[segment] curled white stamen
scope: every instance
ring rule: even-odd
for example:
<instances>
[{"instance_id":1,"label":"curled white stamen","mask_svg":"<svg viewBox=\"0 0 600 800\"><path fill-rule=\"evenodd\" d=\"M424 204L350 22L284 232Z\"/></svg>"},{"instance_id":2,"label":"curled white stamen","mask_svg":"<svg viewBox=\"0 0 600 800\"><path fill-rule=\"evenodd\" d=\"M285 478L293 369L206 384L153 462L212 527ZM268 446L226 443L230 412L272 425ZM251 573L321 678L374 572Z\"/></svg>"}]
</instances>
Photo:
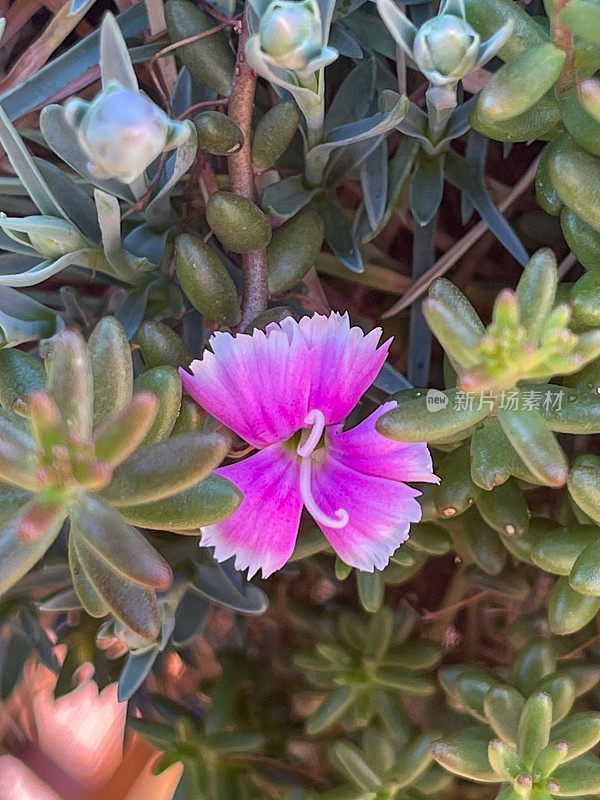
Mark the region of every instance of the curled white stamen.
<instances>
[{"instance_id":1,"label":"curled white stamen","mask_svg":"<svg viewBox=\"0 0 600 800\"><path fill-rule=\"evenodd\" d=\"M305 440L298 445L297 452L302 458L306 458L310 457L321 438L325 427L325 418L323 413L317 409L313 409L306 415L304 423L313 427Z\"/></svg>"},{"instance_id":2,"label":"curled white stamen","mask_svg":"<svg viewBox=\"0 0 600 800\"><path fill-rule=\"evenodd\" d=\"M321 510L312 494L311 485L311 480L312 458L309 456L302 459L300 467L300 490L302 498L307 509L317 523L331 528L338 529L345 527L349 520L349 515L345 509L340 509L336 510L334 518L330 517Z\"/></svg>"}]
</instances>

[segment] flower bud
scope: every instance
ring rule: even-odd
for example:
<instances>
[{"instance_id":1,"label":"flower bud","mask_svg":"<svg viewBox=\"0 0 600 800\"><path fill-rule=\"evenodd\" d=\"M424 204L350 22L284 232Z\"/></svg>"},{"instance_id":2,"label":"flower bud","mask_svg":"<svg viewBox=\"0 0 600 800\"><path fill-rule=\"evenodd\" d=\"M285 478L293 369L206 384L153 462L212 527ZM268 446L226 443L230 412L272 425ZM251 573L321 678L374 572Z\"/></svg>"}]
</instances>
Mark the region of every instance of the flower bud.
<instances>
[{"instance_id":1,"label":"flower bud","mask_svg":"<svg viewBox=\"0 0 600 800\"><path fill-rule=\"evenodd\" d=\"M504 24L496 30L494 24L486 31L490 36L482 42L480 34L466 20L464 0L442 0L437 15L427 21L418 29L393 0L376 0L379 14L397 44L416 65L434 86L454 85L474 68L483 66L500 50L510 37L513 26L513 20L504 20Z\"/></svg>"},{"instance_id":2,"label":"flower bud","mask_svg":"<svg viewBox=\"0 0 600 800\"><path fill-rule=\"evenodd\" d=\"M267 9L260 22L259 35L262 50L273 58L279 66L292 70L304 70L312 59L317 58L321 52L320 21L316 15L311 0L300 2L296 0L275 0Z\"/></svg>"},{"instance_id":3,"label":"flower bud","mask_svg":"<svg viewBox=\"0 0 600 800\"><path fill-rule=\"evenodd\" d=\"M189 127L184 123L170 120L164 112L148 99L143 93L129 89L112 80L91 103L75 98L69 101L65 107L66 118L76 130L79 144L90 160L88 166L92 175L99 178L117 178L129 184L134 180L165 150L171 149L182 143L189 134Z\"/></svg>"},{"instance_id":4,"label":"flower bud","mask_svg":"<svg viewBox=\"0 0 600 800\"><path fill-rule=\"evenodd\" d=\"M418 68L435 84L447 78L458 80L474 68L477 62L480 37L468 23L451 14L435 16L420 27L414 41L413 52Z\"/></svg>"},{"instance_id":5,"label":"flower bud","mask_svg":"<svg viewBox=\"0 0 600 800\"><path fill-rule=\"evenodd\" d=\"M40 215L21 218L11 218L0 212L0 227L10 238L23 243L31 247L47 259L56 259L66 254L89 247L90 243L84 238L75 225L66 220L55 217Z\"/></svg>"}]
</instances>

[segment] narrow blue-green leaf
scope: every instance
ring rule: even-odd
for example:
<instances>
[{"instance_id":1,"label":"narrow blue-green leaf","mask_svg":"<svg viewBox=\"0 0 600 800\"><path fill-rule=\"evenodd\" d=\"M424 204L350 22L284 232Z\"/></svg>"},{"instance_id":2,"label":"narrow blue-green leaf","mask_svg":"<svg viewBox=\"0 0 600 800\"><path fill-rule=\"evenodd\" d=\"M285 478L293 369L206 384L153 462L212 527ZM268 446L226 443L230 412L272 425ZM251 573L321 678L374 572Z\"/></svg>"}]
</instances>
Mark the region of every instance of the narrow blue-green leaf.
<instances>
[{"instance_id":1,"label":"narrow blue-green leaf","mask_svg":"<svg viewBox=\"0 0 600 800\"><path fill-rule=\"evenodd\" d=\"M322 195L313 202L323 218L325 239L332 249L334 253L347 268L354 272L359 273L363 271L362 257L358 248L352 237L350 224L342 207L335 197Z\"/></svg>"},{"instance_id":2,"label":"narrow blue-green leaf","mask_svg":"<svg viewBox=\"0 0 600 800\"><path fill-rule=\"evenodd\" d=\"M409 332L409 357L407 375L408 381L415 386L427 386L431 356L432 334L423 313L420 303L415 303L411 308ZM437 228L437 215L425 226L415 225L413 233L413 280L417 280L422 275L435 263L435 236Z\"/></svg>"},{"instance_id":3,"label":"narrow blue-green leaf","mask_svg":"<svg viewBox=\"0 0 600 800\"><path fill-rule=\"evenodd\" d=\"M117 81L125 87L134 91L138 90L138 84L126 44L115 17L110 12L105 15L102 24L100 34L100 57L99 61L103 88L111 81Z\"/></svg>"},{"instance_id":4,"label":"narrow blue-green leaf","mask_svg":"<svg viewBox=\"0 0 600 800\"><path fill-rule=\"evenodd\" d=\"M159 645L155 646L143 652L137 653L134 652L129 654L127 661L120 675L118 689L118 697L119 701L124 701L129 700L141 685L147 676L155 661L160 651Z\"/></svg>"},{"instance_id":5,"label":"narrow blue-green leaf","mask_svg":"<svg viewBox=\"0 0 600 800\"><path fill-rule=\"evenodd\" d=\"M96 30L69 48L58 57L50 61L35 73L0 96L0 102L7 115L13 120L42 105L69 83L82 75L89 69L98 64L100 54L99 49L100 31ZM140 2L133 5L117 16L117 21L124 37L135 37L148 27L148 22L145 3ZM148 59L147 52L141 52L132 60L143 61Z\"/></svg>"},{"instance_id":6,"label":"narrow blue-green leaf","mask_svg":"<svg viewBox=\"0 0 600 800\"><path fill-rule=\"evenodd\" d=\"M386 140L384 138L365 160L362 165L360 176L363 193L363 200L370 225L373 229L378 227L384 215L386 206L388 174L387 145Z\"/></svg>"},{"instance_id":7,"label":"narrow blue-green leaf","mask_svg":"<svg viewBox=\"0 0 600 800\"><path fill-rule=\"evenodd\" d=\"M475 208L494 234L508 251L524 266L529 262L529 256L512 228L494 204L476 172L462 157L450 150L446 153L445 170L445 175L448 181L469 196Z\"/></svg>"},{"instance_id":8,"label":"narrow blue-green leaf","mask_svg":"<svg viewBox=\"0 0 600 800\"><path fill-rule=\"evenodd\" d=\"M57 217L68 218L65 214L37 168L23 141L8 116L4 108L0 104L0 141L14 169L27 190L30 197L42 214Z\"/></svg>"}]
</instances>

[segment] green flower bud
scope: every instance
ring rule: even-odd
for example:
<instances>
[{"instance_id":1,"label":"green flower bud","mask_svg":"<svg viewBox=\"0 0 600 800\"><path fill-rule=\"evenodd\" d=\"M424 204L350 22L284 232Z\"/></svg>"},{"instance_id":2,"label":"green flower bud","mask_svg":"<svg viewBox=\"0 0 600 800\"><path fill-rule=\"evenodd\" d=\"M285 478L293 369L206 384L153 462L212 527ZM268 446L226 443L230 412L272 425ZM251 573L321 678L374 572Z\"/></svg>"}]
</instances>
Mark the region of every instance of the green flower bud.
<instances>
[{"instance_id":1,"label":"green flower bud","mask_svg":"<svg viewBox=\"0 0 600 800\"><path fill-rule=\"evenodd\" d=\"M457 81L476 66L480 39L476 31L466 22L451 14L434 17L421 26L414 40L413 53L417 65L423 74L433 83L441 83L440 79L451 78Z\"/></svg>"},{"instance_id":2,"label":"green flower bud","mask_svg":"<svg viewBox=\"0 0 600 800\"><path fill-rule=\"evenodd\" d=\"M185 123L170 120L165 113L142 93L127 88L112 80L91 103L73 97L65 106L66 118L76 131L81 148L90 160L88 166L91 173L98 178L117 178L127 183L134 181L164 150L173 149L186 140L189 135L189 126Z\"/></svg>"},{"instance_id":3,"label":"green flower bud","mask_svg":"<svg viewBox=\"0 0 600 800\"><path fill-rule=\"evenodd\" d=\"M320 8L317 0L272 0L263 11L258 12L259 19L250 18L249 22L251 35L247 44L247 56L253 68L259 73L271 79L274 69L285 69L297 74L291 81L295 86L305 81L313 91L318 92L318 87L314 79L317 72L337 58L337 51L327 46L326 40L328 32L324 31Z\"/></svg>"},{"instance_id":4,"label":"green flower bud","mask_svg":"<svg viewBox=\"0 0 600 800\"><path fill-rule=\"evenodd\" d=\"M263 51L272 57L279 66L292 70L304 70L310 60L317 57L321 51L320 32L320 22L315 16L312 2L308 0L301 2L297 0L276 0L268 8L261 20L259 29L260 41Z\"/></svg>"},{"instance_id":5,"label":"green flower bud","mask_svg":"<svg viewBox=\"0 0 600 800\"><path fill-rule=\"evenodd\" d=\"M56 259L68 253L90 247L90 243L79 231L74 224L63 219L42 215L19 218L11 218L0 212L0 228L11 238L31 247L47 259Z\"/></svg>"},{"instance_id":6,"label":"green flower bud","mask_svg":"<svg viewBox=\"0 0 600 800\"><path fill-rule=\"evenodd\" d=\"M376 0L380 16L397 44L416 64L433 86L455 85L464 76L475 68L484 64L504 45L510 36L513 25L511 21L503 20L496 30L489 30L490 36L483 43L480 34L466 21L464 1L443 0L440 4L437 16L427 21L418 29L392 0Z\"/></svg>"}]
</instances>

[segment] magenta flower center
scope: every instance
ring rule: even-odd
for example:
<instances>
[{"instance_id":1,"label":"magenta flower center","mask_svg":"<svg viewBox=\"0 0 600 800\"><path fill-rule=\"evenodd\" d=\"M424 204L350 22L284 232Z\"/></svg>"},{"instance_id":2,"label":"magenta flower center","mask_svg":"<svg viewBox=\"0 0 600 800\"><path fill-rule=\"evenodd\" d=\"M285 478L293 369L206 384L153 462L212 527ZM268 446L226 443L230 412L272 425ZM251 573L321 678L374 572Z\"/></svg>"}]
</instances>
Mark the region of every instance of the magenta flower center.
<instances>
[{"instance_id":1,"label":"magenta flower center","mask_svg":"<svg viewBox=\"0 0 600 800\"><path fill-rule=\"evenodd\" d=\"M311 478L313 459L319 457L319 451L315 452L325 430L325 415L318 409L312 409L305 417L304 422L309 428L303 429L300 442L297 447L297 454L301 457L300 476L300 492L306 508L317 523L336 529L344 528L349 520L348 512L342 508L337 509L334 517L330 517L319 508L311 489ZM324 451L324 447L319 449Z\"/></svg>"}]
</instances>

